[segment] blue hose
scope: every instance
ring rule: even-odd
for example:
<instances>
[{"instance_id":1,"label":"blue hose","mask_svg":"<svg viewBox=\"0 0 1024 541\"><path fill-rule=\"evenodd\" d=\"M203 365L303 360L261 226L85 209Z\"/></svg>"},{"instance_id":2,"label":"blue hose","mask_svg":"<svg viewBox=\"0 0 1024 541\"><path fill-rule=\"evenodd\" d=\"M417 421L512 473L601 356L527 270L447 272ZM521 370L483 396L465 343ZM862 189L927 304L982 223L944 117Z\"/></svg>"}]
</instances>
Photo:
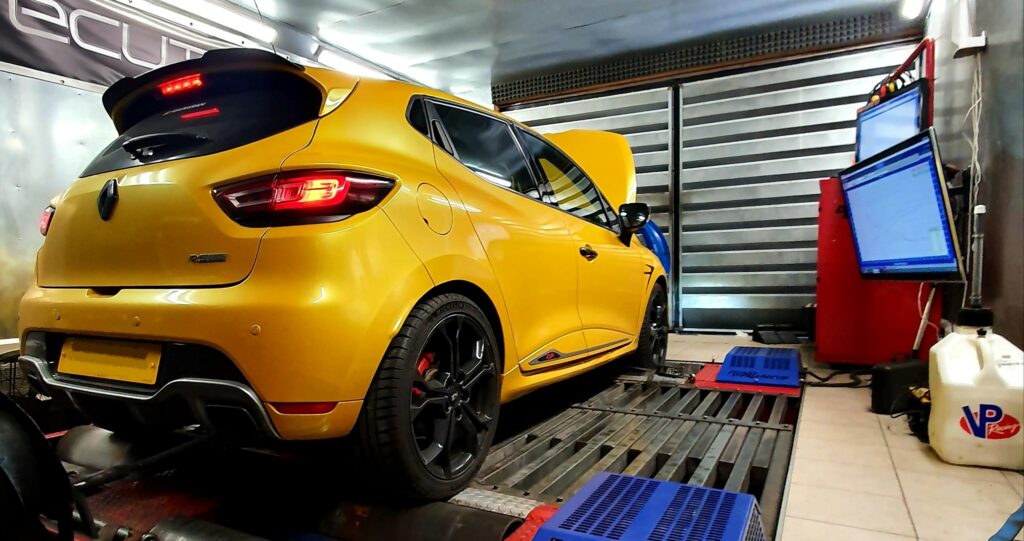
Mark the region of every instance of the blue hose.
<instances>
[{"instance_id":1,"label":"blue hose","mask_svg":"<svg viewBox=\"0 0 1024 541\"><path fill-rule=\"evenodd\" d=\"M1011 541L1017 534L1021 532L1024 527L1024 503L1019 509L1012 514L1010 516L1005 523L996 534L990 537L989 541Z\"/></svg>"},{"instance_id":2,"label":"blue hose","mask_svg":"<svg viewBox=\"0 0 1024 541\"><path fill-rule=\"evenodd\" d=\"M671 263L671 259L669 245L659 226L652 221L648 221L647 223L637 234L641 239L642 243L650 249L659 259L666 273L668 273Z\"/></svg>"}]
</instances>

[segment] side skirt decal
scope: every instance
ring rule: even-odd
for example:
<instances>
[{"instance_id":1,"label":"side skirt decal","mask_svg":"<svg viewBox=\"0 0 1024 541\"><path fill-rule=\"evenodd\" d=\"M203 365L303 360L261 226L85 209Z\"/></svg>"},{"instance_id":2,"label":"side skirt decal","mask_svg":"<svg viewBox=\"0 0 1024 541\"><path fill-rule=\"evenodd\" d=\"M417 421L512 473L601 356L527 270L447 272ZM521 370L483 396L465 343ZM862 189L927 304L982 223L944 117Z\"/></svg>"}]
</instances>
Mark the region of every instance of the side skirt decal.
<instances>
[{"instance_id":1,"label":"side skirt decal","mask_svg":"<svg viewBox=\"0 0 1024 541\"><path fill-rule=\"evenodd\" d=\"M600 345L591 347L576 351L567 353L563 353L556 350L550 350L538 357L530 361L529 365L534 366L556 361L568 359L581 356L602 350L611 349L628 343L629 339L622 339Z\"/></svg>"}]
</instances>

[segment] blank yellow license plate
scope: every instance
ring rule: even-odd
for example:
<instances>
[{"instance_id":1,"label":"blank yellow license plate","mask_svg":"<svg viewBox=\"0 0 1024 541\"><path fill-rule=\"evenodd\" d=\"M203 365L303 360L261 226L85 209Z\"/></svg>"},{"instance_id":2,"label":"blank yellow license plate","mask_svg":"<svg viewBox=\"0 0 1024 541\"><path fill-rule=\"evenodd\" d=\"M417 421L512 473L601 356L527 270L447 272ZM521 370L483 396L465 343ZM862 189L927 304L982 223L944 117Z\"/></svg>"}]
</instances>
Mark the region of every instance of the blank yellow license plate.
<instances>
[{"instance_id":1,"label":"blank yellow license plate","mask_svg":"<svg viewBox=\"0 0 1024 541\"><path fill-rule=\"evenodd\" d=\"M93 339L69 338L64 343L58 365L58 372L64 374L82 376L151 385L156 382L159 367L161 350L160 344Z\"/></svg>"}]
</instances>

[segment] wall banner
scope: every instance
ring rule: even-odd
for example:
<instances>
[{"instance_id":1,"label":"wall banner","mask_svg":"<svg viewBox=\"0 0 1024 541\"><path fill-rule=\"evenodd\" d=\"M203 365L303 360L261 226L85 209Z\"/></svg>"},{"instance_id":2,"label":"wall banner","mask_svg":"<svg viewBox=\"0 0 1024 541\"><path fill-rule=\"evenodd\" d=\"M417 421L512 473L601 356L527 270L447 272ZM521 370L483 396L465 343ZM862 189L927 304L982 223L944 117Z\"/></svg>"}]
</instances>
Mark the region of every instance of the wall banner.
<instances>
[{"instance_id":1,"label":"wall banner","mask_svg":"<svg viewBox=\"0 0 1024 541\"><path fill-rule=\"evenodd\" d=\"M126 76L134 76L164 65L200 56L214 43L206 39L189 39L186 32L178 31L166 24L147 24L147 19L127 7L111 2L99 2L92 0L0 0L0 61L96 84L108 85Z\"/></svg>"}]
</instances>

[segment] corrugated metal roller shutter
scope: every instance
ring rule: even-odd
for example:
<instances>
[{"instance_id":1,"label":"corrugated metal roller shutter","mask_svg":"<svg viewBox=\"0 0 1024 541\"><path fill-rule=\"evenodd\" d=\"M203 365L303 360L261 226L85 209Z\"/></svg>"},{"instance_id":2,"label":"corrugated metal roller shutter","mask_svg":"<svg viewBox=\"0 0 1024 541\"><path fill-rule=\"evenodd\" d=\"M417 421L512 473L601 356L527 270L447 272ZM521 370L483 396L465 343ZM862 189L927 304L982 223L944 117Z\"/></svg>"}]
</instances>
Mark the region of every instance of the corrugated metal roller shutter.
<instances>
[{"instance_id":1,"label":"corrugated metal roller shutter","mask_svg":"<svg viewBox=\"0 0 1024 541\"><path fill-rule=\"evenodd\" d=\"M637 175L638 201L651 205L654 220L667 233L671 225L671 210L669 190L670 180L669 165L671 161L670 150L671 142L670 89L664 88L650 90L563 102L510 111L504 113L543 133L551 133L577 129L589 129L610 131L626 135L633 151Z\"/></svg>"},{"instance_id":2,"label":"corrugated metal roller shutter","mask_svg":"<svg viewBox=\"0 0 1024 541\"><path fill-rule=\"evenodd\" d=\"M800 308L815 300L818 181L848 166L853 160L856 111L879 78L904 61L913 46L898 46L841 55L681 84L680 94L680 271L679 290L684 326L691 328L750 328L757 323L800 322Z\"/></svg>"}]
</instances>

